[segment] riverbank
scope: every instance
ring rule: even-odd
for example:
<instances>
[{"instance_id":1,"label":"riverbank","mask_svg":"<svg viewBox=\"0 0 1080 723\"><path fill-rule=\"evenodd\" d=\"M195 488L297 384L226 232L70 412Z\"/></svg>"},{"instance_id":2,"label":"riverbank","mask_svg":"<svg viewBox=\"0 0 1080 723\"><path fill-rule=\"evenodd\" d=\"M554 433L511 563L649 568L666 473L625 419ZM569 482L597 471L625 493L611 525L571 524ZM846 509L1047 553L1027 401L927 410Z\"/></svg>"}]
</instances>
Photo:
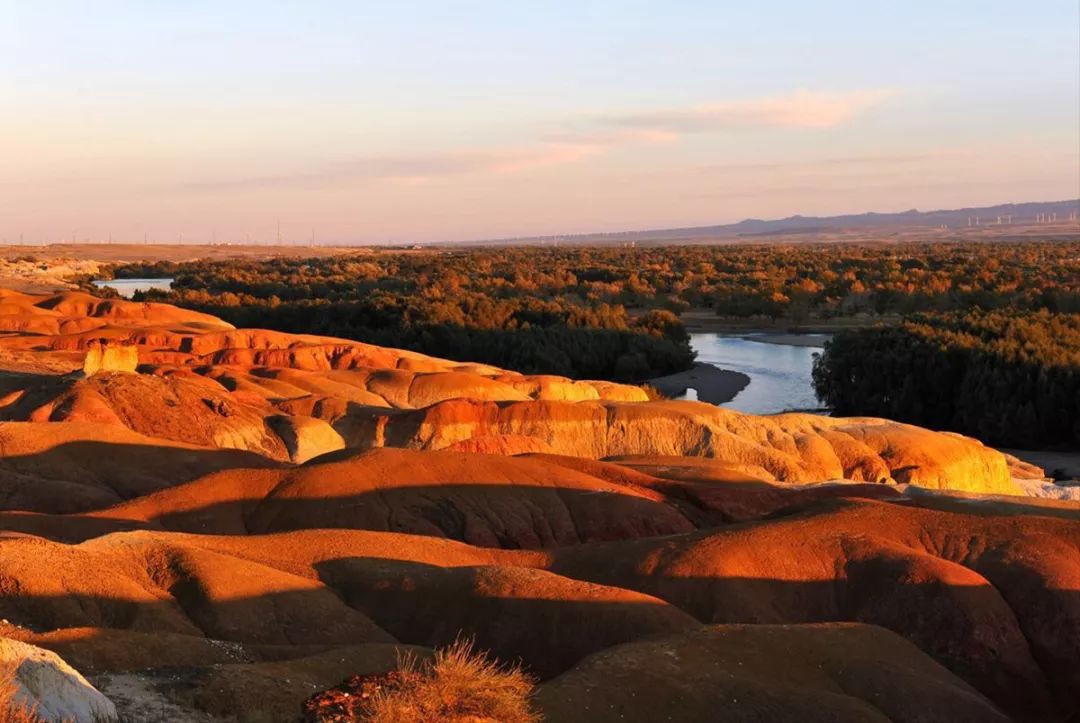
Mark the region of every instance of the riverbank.
<instances>
[{"instance_id":1,"label":"riverbank","mask_svg":"<svg viewBox=\"0 0 1080 723\"><path fill-rule=\"evenodd\" d=\"M781 334L831 334L839 331L899 323L901 317L897 315L885 315L879 316L861 315L833 318L826 320L810 320L796 325L789 319L778 319L774 321L763 317L746 318L717 316L711 309L690 309L680 314L680 319L689 333L748 334L752 333Z\"/></svg>"},{"instance_id":2,"label":"riverbank","mask_svg":"<svg viewBox=\"0 0 1080 723\"><path fill-rule=\"evenodd\" d=\"M719 368L710 364L697 362L691 369L660 377L650 379L648 383L666 396L674 398L684 395L690 387L696 390L698 400L712 404L722 404L730 401L750 383L750 377L743 373Z\"/></svg>"},{"instance_id":3,"label":"riverbank","mask_svg":"<svg viewBox=\"0 0 1080 723\"><path fill-rule=\"evenodd\" d=\"M821 333L783 333L761 332L749 334L740 334L741 337L754 342L800 347L809 347L820 348L831 338L831 334Z\"/></svg>"}]
</instances>

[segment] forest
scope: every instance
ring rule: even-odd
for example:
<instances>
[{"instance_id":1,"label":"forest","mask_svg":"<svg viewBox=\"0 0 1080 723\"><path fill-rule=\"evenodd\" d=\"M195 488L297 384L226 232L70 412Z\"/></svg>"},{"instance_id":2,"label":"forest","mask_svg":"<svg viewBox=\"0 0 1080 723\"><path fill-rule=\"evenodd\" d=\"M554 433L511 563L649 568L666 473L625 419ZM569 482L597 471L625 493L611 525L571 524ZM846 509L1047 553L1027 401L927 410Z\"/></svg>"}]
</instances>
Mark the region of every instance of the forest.
<instances>
[{"instance_id":1,"label":"forest","mask_svg":"<svg viewBox=\"0 0 1080 723\"><path fill-rule=\"evenodd\" d=\"M175 280L171 292L152 291L137 295L138 299L161 300L214 314L236 325L350 338L380 345L399 347L453 359L482 362L529 373L548 373L580 378L638 381L688 368L694 362L687 332L675 313L661 308L632 314L623 306L556 290L556 283L542 283L531 275L534 265L523 261L521 274L510 273L498 254L367 254L318 259L137 264L113 268L115 277L172 276Z\"/></svg>"},{"instance_id":2,"label":"forest","mask_svg":"<svg viewBox=\"0 0 1080 723\"><path fill-rule=\"evenodd\" d=\"M816 361L812 377L817 394L834 414L882 416L932 428L961 432L998 446L1045 447L1080 444L1080 314L977 310L965 314L957 313L916 315L895 326L847 331L834 335Z\"/></svg>"},{"instance_id":3,"label":"forest","mask_svg":"<svg viewBox=\"0 0 1080 723\"><path fill-rule=\"evenodd\" d=\"M1061 417L1042 412L1050 403L1035 394L1029 406L1005 400L997 382L981 378L990 362L1017 372L1023 366L1041 385L1039 353L1018 362L1013 356L996 357L970 340L991 344L995 328L960 315L972 311L1012 320L999 330L1006 341L1021 326L1029 332L1080 312L1080 242L1005 241L940 243L748 244L652 247L528 247L413 250L367 249L325 258L282 258L124 264L105 270L118 278L174 277L173 290L140 295L212 313L238 325L338 336L463 360L479 361L531 373L553 373L572 377L638 381L690 367L694 357L680 314L690 310L741 322L797 329L841 319L863 328L888 322L889 328L838 335L818 366L818 390L826 404L837 414L877 414L1002 440L1009 425L1001 417L1015 405L1027 417L1043 418L1062 436ZM898 348L913 345L889 363L902 365L874 379L879 354L861 362L856 349ZM1001 409L987 403L973 412L973 400L956 400L960 377L983 399L1000 399ZM930 379L911 370L932 365L943 376Z\"/></svg>"},{"instance_id":4,"label":"forest","mask_svg":"<svg viewBox=\"0 0 1080 723\"><path fill-rule=\"evenodd\" d=\"M437 315L470 323L479 298L506 300L527 296L553 301L591 325L586 317L607 306L634 310L710 310L722 318L779 320L795 328L804 323L852 316L883 317L916 313L1005 308L1080 313L1080 242L1005 242L733 244L713 246L609 247L513 247L448 250L370 250L319 259L280 259L123 265L111 270L119 278L172 276L178 291L206 291L223 297L216 302L223 306L245 303L250 298L281 303L309 300L348 301L379 291L400 297L422 297Z\"/></svg>"}]
</instances>

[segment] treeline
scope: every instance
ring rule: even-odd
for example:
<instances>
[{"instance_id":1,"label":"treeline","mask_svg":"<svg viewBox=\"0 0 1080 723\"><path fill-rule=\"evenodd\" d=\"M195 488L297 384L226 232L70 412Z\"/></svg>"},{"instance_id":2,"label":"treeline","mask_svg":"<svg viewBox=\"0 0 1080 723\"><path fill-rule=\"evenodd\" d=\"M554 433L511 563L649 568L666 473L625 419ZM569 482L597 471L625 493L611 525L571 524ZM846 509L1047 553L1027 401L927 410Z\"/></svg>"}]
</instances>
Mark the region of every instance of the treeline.
<instances>
[{"instance_id":1,"label":"treeline","mask_svg":"<svg viewBox=\"0 0 1080 723\"><path fill-rule=\"evenodd\" d=\"M1004 243L892 243L693 246L636 248L532 247L438 251L370 251L319 259L285 259L124 265L115 269L117 277L174 276L179 288L277 299L284 302L308 299L351 300L378 290L450 300L467 291L495 300L527 295L560 302L563 307L589 309L605 304L629 309L710 310L720 316L784 320L792 324L850 316L893 317L912 313L1004 309L1047 310L1065 313L1080 313L1080 242L1033 242Z\"/></svg>"},{"instance_id":2,"label":"treeline","mask_svg":"<svg viewBox=\"0 0 1080 723\"><path fill-rule=\"evenodd\" d=\"M843 317L865 324L912 315L984 310L1080 313L1080 242L1031 242L1005 243L889 243L696 246L636 248L528 247L446 250L364 250L332 257L253 259L120 265L110 270L118 278L173 276L174 291L145 296L212 313L239 325L332 335L535 372L635 381L689 367L694 357L679 315L691 309L751 323L786 323L790 328Z\"/></svg>"},{"instance_id":3,"label":"treeline","mask_svg":"<svg viewBox=\"0 0 1080 723\"><path fill-rule=\"evenodd\" d=\"M148 292L139 298L167 301L216 315L238 327L268 328L288 332L342 337L384 346L403 348L445 358L489 364L528 373L554 374L582 379L604 379L635 382L690 367L694 359L685 330L671 312L660 312L626 326L616 327L567 325L564 315L551 314L540 323L516 322L500 327L456 321L433 321L428 316L381 304L380 300L283 302L271 305L248 298L244 304L226 305L210 303L197 292L174 293Z\"/></svg>"},{"instance_id":4,"label":"treeline","mask_svg":"<svg viewBox=\"0 0 1080 723\"><path fill-rule=\"evenodd\" d=\"M115 269L116 277L174 276L173 291L153 291L137 294L136 299L159 300L214 314L235 325L348 338L380 345L399 347L456 360L481 362L525 372L635 382L689 368L694 357L685 328L674 313L660 309L632 317L624 307L540 293L529 285L472 283L460 265L457 271L432 266L379 268L354 257L327 259L248 261L178 264L129 265Z\"/></svg>"},{"instance_id":5,"label":"treeline","mask_svg":"<svg viewBox=\"0 0 1080 723\"><path fill-rule=\"evenodd\" d=\"M834 336L814 365L813 380L817 394L834 414L880 416L938 429L961 432L1000 446L1039 447L1080 444L1080 314L1057 314L1044 311L1031 313L1008 311L918 315L897 326L847 331Z\"/></svg>"}]
</instances>

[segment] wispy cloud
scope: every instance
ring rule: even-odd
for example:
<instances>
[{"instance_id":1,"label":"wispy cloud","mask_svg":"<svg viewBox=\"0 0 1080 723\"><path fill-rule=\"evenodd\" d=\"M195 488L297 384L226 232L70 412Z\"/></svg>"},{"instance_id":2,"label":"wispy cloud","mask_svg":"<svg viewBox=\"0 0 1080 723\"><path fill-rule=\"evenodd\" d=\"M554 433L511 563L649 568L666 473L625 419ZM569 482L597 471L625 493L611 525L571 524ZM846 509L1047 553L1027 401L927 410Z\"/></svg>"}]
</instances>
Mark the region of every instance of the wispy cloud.
<instances>
[{"instance_id":1,"label":"wispy cloud","mask_svg":"<svg viewBox=\"0 0 1080 723\"><path fill-rule=\"evenodd\" d=\"M847 123L860 113L884 101L893 94L887 90L864 90L844 93L827 93L800 91L788 95L757 99L706 104L688 108L677 108L609 115L602 117L602 121L610 125L677 134L775 128L829 129Z\"/></svg>"},{"instance_id":2,"label":"wispy cloud","mask_svg":"<svg viewBox=\"0 0 1080 723\"><path fill-rule=\"evenodd\" d=\"M410 184L426 183L449 177L512 174L540 168L574 164L590 158L603 156L624 148L673 143L688 133L716 133L756 128L777 129L791 128L824 129L838 127L889 96L889 91L873 90L844 93L797 92L784 96L709 104L692 107L579 118L568 124L576 130L560 130L541 135L534 141L513 147L481 148L394 155L373 155L328 163L319 168L241 178L200 180L181 184L182 189L200 191L231 189L303 188L377 180L393 181Z\"/></svg>"},{"instance_id":3,"label":"wispy cloud","mask_svg":"<svg viewBox=\"0 0 1080 723\"><path fill-rule=\"evenodd\" d=\"M964 159L973 156L971 151L961 149L945 150L890 154L870 154L863 156L828 157L801 160L713 164L698 166L693 170L705 172L747 172L812 171L828 171L840 169L848 169L857 170L866 168L899 167L915 165L933 161Z\"/></svg>"},{"instance_id":4,"label":"wispy cloud","mask_svg":"<svg viewBox=\"0 0 1080 723\"><path fill-rule=\"evenodd\" d=\"M355 179L394 179L411 182L422 182L444 177L474 174L507 174L531 169L577 162L604 151L589 143L542 143L526 146L395 155L360 157L330 165L320 175L330 180Z\"/></svg>"},{"instance_id":5,"label":"wispy cloud","mask_svg":"<svg viewBox=\"0 0 1080 723\"><path fill-rule=\"evenodd\" d=\"M677 136L662 132L627 130L551 134L530 145L489 149L468 149L457 151L359 157L345 161L329 163L317 170L229 179L200 180L181 184L185 190L210 191L239 188L310 187L367 180L388 180L412 184L432 182L442 178L479 174L494 175L512 174L533 169L576 163L591 157L602 156L621 146L664 143L676 140Z\"/></svg>"},{"instance_id":6,"label":"wispy cloud","mask_svg":"<svg viewBox=\"0 0 1080 723\"><path fill-rule=\"evenodd\" d=\"M310 187L367 180L393 180L408 183L425 183L441 178L480 174L510 174L530 169L574 163L606 152L608 148L602 144L581 142L545 142L530 146L494 149L469 149L458 151L360 157L341 162L328 163L318 170L238 178L195 181L183 185L186 189L209 191L236 188Z\"/></svg>"},{"instance_id":7,"label":"wispy cloud","mask_svg":"<svg viewBox=\"0 0 1080 723\"><path fill-rule=\"evenodd\" d=\"M545 142L556 143L581 144L604 148L626 145L665 144L679 140L679 134L665 130L642 128L644 129L611 129L571 132L550 133L544 136Z\"/></svg>"}]
</instances>

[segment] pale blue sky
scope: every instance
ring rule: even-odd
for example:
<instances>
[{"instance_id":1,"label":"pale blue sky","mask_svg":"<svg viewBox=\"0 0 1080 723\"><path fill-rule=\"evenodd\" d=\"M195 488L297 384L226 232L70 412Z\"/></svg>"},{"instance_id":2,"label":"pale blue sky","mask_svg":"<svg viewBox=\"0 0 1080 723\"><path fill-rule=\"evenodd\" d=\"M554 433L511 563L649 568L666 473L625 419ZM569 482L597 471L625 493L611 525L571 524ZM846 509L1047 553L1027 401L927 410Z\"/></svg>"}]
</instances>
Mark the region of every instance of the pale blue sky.
<instances>
[{"instance_id":1,"label":"pale blue sky","mask_svg":"<svg viewBox=\"0 0 1080 723\"><path fill-rule=\"evenodd\" d=\"M1080 196L1080 5L1075 0L911 2L530 2L73 2L0 0L0 153L0 235L48 240L71 237L158 238L267 237L280 219L288 236L344 241L453 239L723 222L741 218L936 207Z\"/></svg>"}]
</instances>

